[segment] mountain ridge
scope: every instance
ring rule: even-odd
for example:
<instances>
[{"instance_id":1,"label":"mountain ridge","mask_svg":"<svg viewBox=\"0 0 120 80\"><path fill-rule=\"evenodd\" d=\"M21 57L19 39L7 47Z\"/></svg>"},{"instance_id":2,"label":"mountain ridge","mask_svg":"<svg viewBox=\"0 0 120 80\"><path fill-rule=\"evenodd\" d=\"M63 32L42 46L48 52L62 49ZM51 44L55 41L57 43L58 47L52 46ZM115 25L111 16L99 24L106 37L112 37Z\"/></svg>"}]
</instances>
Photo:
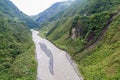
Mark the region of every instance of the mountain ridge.
<instances>
[{"instance_id":1,"label":"mountain ridge","mask_svg":"<svg viewBox=\"0 0 120 80\"><path fill-rule=\"evenodd\" d=\"M28 25L29 29L30 28L36 27L36 29L39 25L26 15L19 10L10 0L1 0L0 3L1 4L0 7L1 12L0 10L1 16L3 16L13 19L15 21L19 21L23 22Z\"/></svg>"},{"instance_id":2,"label":"mountain ridge","mask_svg":"<svg viewBox=\"0 0 120 80\"><path fill-rule=\"evenodd\" d=\"M63 11L69 7L72 2L73 1L66 1L62 2L58 2L54 4L49 8L35 16L34 17L33 19L40 25L44 22L46 21L49 22L53 21L59 18L60 18L61 14L62 16Z\"/></svg>"}]
</instances>

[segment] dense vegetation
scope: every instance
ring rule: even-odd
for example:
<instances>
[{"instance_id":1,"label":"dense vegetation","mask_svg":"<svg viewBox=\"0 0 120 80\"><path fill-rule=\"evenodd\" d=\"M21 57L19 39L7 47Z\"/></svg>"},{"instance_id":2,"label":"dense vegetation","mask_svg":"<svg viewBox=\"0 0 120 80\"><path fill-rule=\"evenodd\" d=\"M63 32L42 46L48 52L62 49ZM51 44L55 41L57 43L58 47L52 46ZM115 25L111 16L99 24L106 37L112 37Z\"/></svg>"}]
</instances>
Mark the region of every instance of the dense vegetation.
<instances>
[{"instance_id":1,"label":"dense vegetation","mask_svg":"<svg viewBox=\"0 0 120 80\"><path fill-rule=\"evenodd\" d=\"M120 61L119 56L120 58L120 52L119 47L120 49L119 41L120 43L119 34L120 36L119 31L120 23L119 25L120 19L120 4L119 0L75 0L70 7L66 9L62 15L57 20L53 21L50 23L45 22L45 24L43 25L41 25L40 31L42 35L44 34L45 36L59 47L65 50L72 56L73 60L75 60L79 67L79 69L85 80L119 80L120 78ZM73 40L72 38L71 40L71 30L72 28L76 28L77 29L76 34L77 34L77 38Z\"/></svg>"},{"instance_id":2,"label":"dense vegetation","mask_svg":"<svg viewBox=\"0 0 120 80\"><path fill-rule=\"evenodd\" d=\"M104 36L102 40L102 41L99 42L99 44L97 44L94 48L90 50L86 50L85 52L77 54L74 58L75 58L79 65L79 67L82 73L87 80L119 80L120 78L120 42L119 44L120 40L120 31L119 33L120 27L120 14L116 16L116 19L114 19L110 26L110 27Z\"/></svg>"},{"instance_id":3,"label":"dense vegetation","mask_svg":"<svg viewBox=\"0 0 120 80\"><path fill-rule=\"evenodd\" d=\"M37 23L35 23L31 20L21 12L8 0L0 0L0 80L35 80L36 78L36 68L37 68L35 59L34 54L34 45L32 41L31 34L31 33L28 28L32 26L32 27ZM29 20L31 24L29 26ZM31 25L33 22L33 26ZM24 17L24 21L23 19Z\"/></svg>"},{"instance_id":4,"label":"dense vegetation","mask_svg":"<svg viewBox=\"0 0 120 80\"><path fill-rule=\"evenodd\" d=\"M10 19L5 20L4 18L0 17L0 79L3 80L10 80L8 79L14 80L18 80L16 79L23 80L32 80L36 78L36 63L34 59L34 48L32 40L30 36L31 36L30 32L26 28L27 26L25 24L16 22L14 21L8 20Z\"/></svg>"},{"instance_id":5,"label":"dense vegetation","mask_svg":"<svg viewBox=\"0 0 120 80\"><path fill-rule=\"evenodd\" d=\"M21 21L26 24L28 24L26 25L30 28L34 28L32 27L36 28L39 26L31 19L26 15L20 11L19 10L15 5L13 5L11 1L7 0L0 0L0 15L5 16L3 17L8 17L13 20L15 21L19 21L17 22Z\"/></svg>"}]
</instances>

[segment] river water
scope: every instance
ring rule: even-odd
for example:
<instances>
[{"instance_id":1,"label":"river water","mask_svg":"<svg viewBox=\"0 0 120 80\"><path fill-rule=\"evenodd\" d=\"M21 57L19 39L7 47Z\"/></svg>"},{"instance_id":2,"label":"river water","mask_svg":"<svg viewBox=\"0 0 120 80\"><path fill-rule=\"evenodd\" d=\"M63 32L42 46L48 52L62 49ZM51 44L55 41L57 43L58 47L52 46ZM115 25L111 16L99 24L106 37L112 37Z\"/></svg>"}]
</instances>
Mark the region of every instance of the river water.
<instances>
[{"instance_id":1,"label":"river water","mask_svg":"<svg viewBox=\"0 0 120 80\"><path fill-rule=\"evenodd\" d=\"M40 33L37 31L32 29L31 32L32 30L32 37L35 44L36 58L38 63L37 72L37 80L82 80L82 78L80 77L71 63L71 61L69 57L67 55L65 51L59 49L49 41L45 39L41 38L38 34Z\"/></svg>"}]
</instances>

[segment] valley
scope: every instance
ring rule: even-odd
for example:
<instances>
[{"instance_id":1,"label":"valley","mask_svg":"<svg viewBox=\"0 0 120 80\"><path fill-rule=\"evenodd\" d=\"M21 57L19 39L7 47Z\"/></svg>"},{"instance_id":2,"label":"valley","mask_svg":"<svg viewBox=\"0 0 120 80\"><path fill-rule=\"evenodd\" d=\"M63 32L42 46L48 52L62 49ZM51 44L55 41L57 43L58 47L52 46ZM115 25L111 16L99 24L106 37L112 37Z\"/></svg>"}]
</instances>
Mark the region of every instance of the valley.
<instances>
[{"instance_id":1,"label":"valley","mask_svg":"<svg viewBox=\"0 0 120 80\"><path fill-rule=\"evenodd\" d=\"M74 0L58 2L55 3L45 10L36 15L29 16L25 14L16 7L12 2L14 0L0 0L0 80L58 80L120 80L120 0ZM30 7L33 8L33 6Z\"/></svg>"}]
</instances>

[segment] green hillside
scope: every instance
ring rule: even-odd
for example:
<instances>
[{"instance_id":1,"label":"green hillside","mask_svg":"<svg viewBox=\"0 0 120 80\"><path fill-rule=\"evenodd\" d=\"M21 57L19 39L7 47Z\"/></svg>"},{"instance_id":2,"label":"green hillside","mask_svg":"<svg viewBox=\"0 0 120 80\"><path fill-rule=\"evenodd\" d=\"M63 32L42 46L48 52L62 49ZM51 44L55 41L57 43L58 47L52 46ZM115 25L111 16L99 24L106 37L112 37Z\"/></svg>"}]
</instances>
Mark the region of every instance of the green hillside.
<instances>
[{"instance_id":1,"label":"green hillside","mask_svg":"<svg viewBox=\"0 0 120 80\"><path fill-rule=\"evenodd\" d=\"M58 2L54 4L49 8L39 14L35 16L30 17L35 21L41 26L42 25L47 24L60 18L61 16L64 12L70 5L72 2L73 1L65 1L61 2Z\"/></svg>"},{"instance_id":2,"label":"green hillside","mask_svg":"<svg viewBox=\"0 0 120 80\"><path fill-rule=\"evenodd\" d=\"M0 80L35 80L36 78L36 70L37 72L36 68L37 66L34 55L34 45L32 41L31 34L31 33L28 28L31 25L28 25L27 21L29 21L29 18L25 17L25 15L21 12L8 0L0 0ZM25 22L24 23L23 18L25 18ZM31 20L33 24L34 25L35 23ZM35 27L37 26L32 26Z\"/></svg>"},{"instance_id":3,"label":"green hillside","mask_svg":"<svg viewBox=\"0 0 120 80\"><path fill-rule=\"evenodd\" d=\"M120 78L120 42L119 44L120 40L120 31L119 33L120 27L120 15L119 13L110 25L109 29L107 31L101 41L95 46L91 49L89 49L83 52L84 53L79 53L74 57L78 63L79 64L79 68L84 76L86 78L84 79L91 80L119 80Z\"/></svg>"},{"instance_id":4,"label":"green hillside","mask_svg":"<svg viewBox=\"0 0 120 80\"><path fill-rule=\"evenodd\" d=\"M37 28L38 26L38 24L36 23L26 15L20 11L19 10L10 0L0 0L0 15L5 17L9 17L11 19L15 21L19 21L17 22L21 21L26 24L27 24L29 28Z\"/></svg>"},{"instance_id":5,"label":"green hillside","mask_svg":"<svg viewBox=\"0 0 120 80\"><path fill-rule=\"evenodd\" d=\"M119 36L119 31L120 23L119 25L120 19L120 1L118 0L76 0L64 12L60 17L60 18L50 23L45 23L47 24L42 25L40 29L41 35L45 35L47 39L48 39L62 49L66 50L72 57L78 65L80 72L83 76L85 80L119 80L120 78L120 53L119 49L120 49L119 41L120 43ZM73 39L73 35L75 36ZM75 31L72 30L74 29Z\"/></svg>"},{"instance_id":6,"label":"green hillside","mask_svg":"<svg viewBox=\"0 0 120 80\"><path fill-rule=\"evenodd\" d=\"M36 76L36 63L34 57L34 48L30 33L26 27L28 27L25 24L12 21L8 19L8 20L3 19L5 18L0 17L0 79L3 80L18 80L16 79L23 80L35 80Z\"/></svg>"}]
</instances>

